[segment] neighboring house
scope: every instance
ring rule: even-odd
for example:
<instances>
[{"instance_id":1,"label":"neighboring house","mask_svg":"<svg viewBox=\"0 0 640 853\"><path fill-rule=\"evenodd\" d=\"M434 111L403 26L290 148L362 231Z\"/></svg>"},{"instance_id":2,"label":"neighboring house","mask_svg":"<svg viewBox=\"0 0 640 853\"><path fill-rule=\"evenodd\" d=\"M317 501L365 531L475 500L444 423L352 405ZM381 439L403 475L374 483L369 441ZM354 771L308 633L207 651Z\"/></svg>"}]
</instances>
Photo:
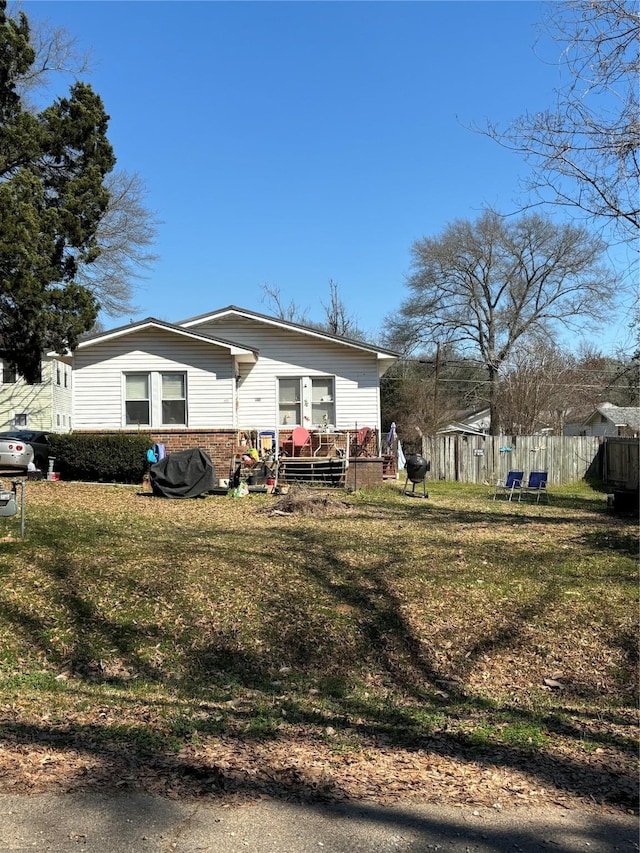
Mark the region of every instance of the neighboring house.
<instances>
[{"instance_id":1,"label":"neighboring house","mask_svg":"<svg viewBox=\"0 0 640 853\"><path fill-rule=\"evenodd\" d=\"M160 437L192 430L287 431L298 425L313 430L332 428L337 432L368 426L380 432L380 378L399 357L394 352L237 307L231 306L174 324L150 318L83 339L67 362L73 366L73 423L76 431L133 430L146 429Z\"/></svg>"},{"instance_id":2,"label":"neighboring house","mask_svg":"<svg viewBox=\"0 0 640 853\"><path fill-rule=\"evenodd\" d=\"M486 435L490 433L491 419L489 406L479 409L471 409L461 415L459 420L452 422L442 429L438 430L438 434L449 435ZM549 425L556 420L553 412L541 412L540 417L536 419L533 428L530 432L525 432L517 425L512 425L502 429L502 434L511 435L529 434L534 435L546 435L555 433L554 427ZM568 435L592 434L581 432L582 424L572 424L564 428L563 434Z\"/></svg>"},{"instance_id":3,"label":"neighboring house","mask_svg":"<svg viewBox=\"0 0 640 853\"><path fill-rule=\"evenodd\" d=\"M491 420L489 407L485 407L481 409L473 409L469 410L457 421L452 422L442 429L438 430L438 434L451 435L461 434L462 435L483 435L489 433Z\"/></svg>"},{"instance_id":4,"label":"neighboring house","mask_svg":"<svg viewBox=\"0 0 640 853\"><path fill-rule=\"evenodd\" d=\"M580 424L568 424L564 431L564 435L575 435L611 437L619 436L624 437L638 437L640 433L640 407L621 407L608 403L603 403L587 418Z\"/></svg>"},{"instance_id":5,"label":"neighboring house","mask_svg":"<svg viewBox=\"0 0 640 853\"><path fill-rule=\"evenodd\" d=\"M49 356L43 356L41 364L41 382L29 384L10 367L7 360L1 359L0 403L0 431L18 428L57 432L68 432L72 427L72 367L61 359Z\"/></svg>"}]
</instances>

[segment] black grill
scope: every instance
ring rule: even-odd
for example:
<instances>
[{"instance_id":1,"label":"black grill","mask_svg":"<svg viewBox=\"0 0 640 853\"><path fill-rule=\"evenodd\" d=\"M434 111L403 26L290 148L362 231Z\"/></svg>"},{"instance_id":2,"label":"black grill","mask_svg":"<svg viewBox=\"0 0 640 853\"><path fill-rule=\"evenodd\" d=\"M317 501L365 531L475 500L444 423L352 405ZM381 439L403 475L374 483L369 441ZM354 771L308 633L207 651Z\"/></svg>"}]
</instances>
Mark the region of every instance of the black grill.
<instances>
[{"instance_id":1,"label":"black grill","mask_svg":"<svg viewBox=\"0 0 640 853\"><path fill-rule=\"evenodd\" d=\"M414 496L416 484L423 483L423 497L427 498L428 494L426 487L426 477L427 473L430 469L430 463L419 454L415 454L408 457L405 462L406 481L403 490L403 494ZM412 491L407 493L407 486L410 481L412 484Z\"/></svg>"}]
</instances>

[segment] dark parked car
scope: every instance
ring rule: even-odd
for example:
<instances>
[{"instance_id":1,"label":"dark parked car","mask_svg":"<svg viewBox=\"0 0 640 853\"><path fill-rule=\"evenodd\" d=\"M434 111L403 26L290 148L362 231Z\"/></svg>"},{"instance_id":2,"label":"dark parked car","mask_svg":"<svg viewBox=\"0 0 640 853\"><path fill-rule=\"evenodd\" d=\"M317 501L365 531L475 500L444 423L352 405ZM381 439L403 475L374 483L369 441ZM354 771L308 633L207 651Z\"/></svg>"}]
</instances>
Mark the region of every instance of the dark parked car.
<instances>
[{"instance_id":1,"label":"dark parked car","mask_svg":"<svg viewBox=\"0 0 640 853\"><path fill-rule=\"evenodd\" d=\"M48 434L45 432L23 429L18 429L0 433L0 454L2 454L2 448L15 442L19 442L31 446L33 450L33 460L36 468L47 473L49 456L49 441ZM17 467L20 467L25 457L22 457ZM27 463L23 463L25 468Z\"/></svg>"}]
</instances>

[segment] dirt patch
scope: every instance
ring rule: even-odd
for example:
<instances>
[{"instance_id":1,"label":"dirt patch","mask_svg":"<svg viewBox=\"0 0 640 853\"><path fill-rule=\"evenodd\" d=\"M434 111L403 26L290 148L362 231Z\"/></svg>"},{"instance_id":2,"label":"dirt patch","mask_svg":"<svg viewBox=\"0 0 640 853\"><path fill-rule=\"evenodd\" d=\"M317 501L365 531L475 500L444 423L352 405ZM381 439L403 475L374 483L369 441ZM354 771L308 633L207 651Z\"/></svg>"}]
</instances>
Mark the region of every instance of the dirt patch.
<instances>
[{"instance_id":1,"label":"dirt patch","mask_svg":"<svg viewBox=\"0 0 640 853\"><path fill-rule=\"evenodd\" d=\"M291 486L287 494L280 496L275 505L268 509L269 515L305 515L320 517L353 512L353 505L328 492L311 490L306 488Z\"/></svg>"}]
</instances>

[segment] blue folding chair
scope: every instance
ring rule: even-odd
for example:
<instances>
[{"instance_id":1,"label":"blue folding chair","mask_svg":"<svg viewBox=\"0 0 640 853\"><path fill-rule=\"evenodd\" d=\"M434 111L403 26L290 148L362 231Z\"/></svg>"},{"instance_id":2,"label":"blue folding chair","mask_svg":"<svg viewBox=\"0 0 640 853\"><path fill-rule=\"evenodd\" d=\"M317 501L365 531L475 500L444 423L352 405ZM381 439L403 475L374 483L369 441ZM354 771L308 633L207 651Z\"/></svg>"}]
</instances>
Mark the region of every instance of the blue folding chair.
<instances>
[{"instance_id":1,"label":"blue folding chair","mask_svg":"<svg viewBox=\"0 0 640 853\"><path fill-rule=\"evenodd\" d=\"M547 472L530 472L527 483L521 487L518 500L520 501L523 495L527 498L534 495L536 496L536 503L539 503L542 496L547 503L549 503L549 498L547 488Z\"/></svg>"},{"instance_id":2,"label":"blue folding chair","mask_svg":"<svg viewBox=\"0 0 640 853\"><path fill-rule=\"evenodd\" d=\"M510 501L511 501L515 492L520 492L524 475L524 471L509 471L504 481L496 481L493 499L494 501L498 495L503 495Z\"/></svg>"}]
</instances>

